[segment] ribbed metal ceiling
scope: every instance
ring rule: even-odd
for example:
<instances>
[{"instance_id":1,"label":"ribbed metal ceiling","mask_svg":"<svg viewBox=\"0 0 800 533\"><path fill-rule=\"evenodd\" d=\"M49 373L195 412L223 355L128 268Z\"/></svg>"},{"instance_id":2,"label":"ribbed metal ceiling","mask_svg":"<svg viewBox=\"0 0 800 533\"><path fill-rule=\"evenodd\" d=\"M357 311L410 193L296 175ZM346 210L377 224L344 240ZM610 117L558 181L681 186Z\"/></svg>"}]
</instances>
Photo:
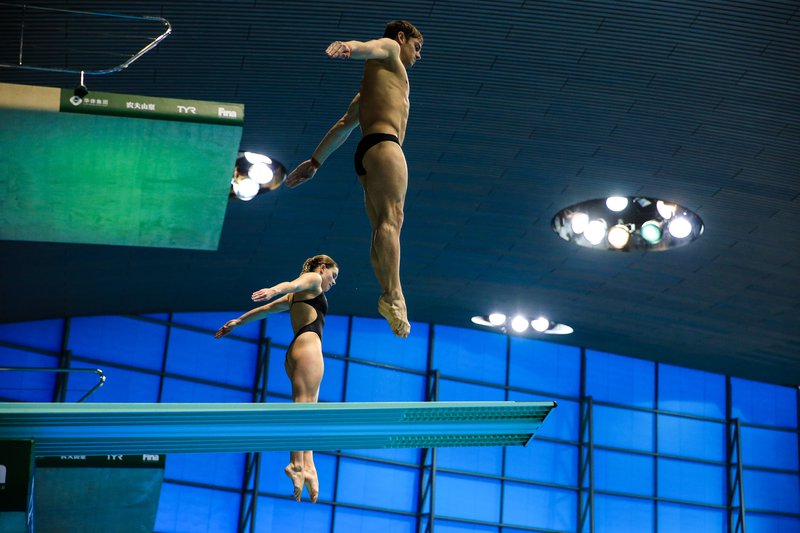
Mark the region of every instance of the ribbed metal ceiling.
<instances>
[{"instance_id":1,"label":"ribbed metal ceiling","mask_svg":"<svg viewBox=\"0 0 800 533\"><path fill-rule=\"evenodd\" d=\"M409 73L412 105L405 147L410 176L403 240L402 274L412 320L469 326L469 317L496 309L546 315L575 327L575 335L550 340L780 383L800 384L799 236L793 228L800 211L800 2L656 1L529 2L521 1L263 2L40 2L35 5L167 18L174 34L123 73L89 78L89 90L245 103L244 147L272 155L290 168L307 157L359 88L361 65L355 61L332 61L322 53L331 40L379 37L387 20L408 17L426 37L421 60ZM374 316L378 289L368 262L369 229L351 162L356 140L352 138L306 186L230 205L218 253L1 242L3 322L77 314L244 309L253 290L293 275L306 257L323 251L341 264L340 282L330 296L332 313ZM613 194L654 196L672 200L697 212L707 225L704 236L694 244L664 253L628 254L581 249L562 241L549 228L556 211L577 202ZM133 23L120 30L107 23L98 30L55 19L29 35L34 58L65 62L119 57L161 30L157 23ZM78 85L76 76L0 69L0 81L67 87ZM0 6L0 62L13 61L17 51L14 8Z\"/></svg>"}]
</instances>

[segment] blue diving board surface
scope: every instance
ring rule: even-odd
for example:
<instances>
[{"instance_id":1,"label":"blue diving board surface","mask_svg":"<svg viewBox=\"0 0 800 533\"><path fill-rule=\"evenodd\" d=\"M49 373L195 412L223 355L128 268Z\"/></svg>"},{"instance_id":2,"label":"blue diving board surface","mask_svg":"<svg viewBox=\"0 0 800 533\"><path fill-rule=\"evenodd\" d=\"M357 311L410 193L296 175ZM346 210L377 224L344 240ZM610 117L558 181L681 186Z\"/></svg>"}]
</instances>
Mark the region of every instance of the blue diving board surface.
<instances>
[{"instance_id":1,"label":"blue diving board surface","mask_svg":"<svg viewBox=\"0 0 800 533\"><path fill-rule=\"evenodd\" d=\"M211 403L0 403L0 439L33 439L35 456L67 455L138 454L314 450L323 451L353 449L398 448L416 448L527 445L557 403L552 402L451 402L276 404Z\"/></svg>"}]
</instances>

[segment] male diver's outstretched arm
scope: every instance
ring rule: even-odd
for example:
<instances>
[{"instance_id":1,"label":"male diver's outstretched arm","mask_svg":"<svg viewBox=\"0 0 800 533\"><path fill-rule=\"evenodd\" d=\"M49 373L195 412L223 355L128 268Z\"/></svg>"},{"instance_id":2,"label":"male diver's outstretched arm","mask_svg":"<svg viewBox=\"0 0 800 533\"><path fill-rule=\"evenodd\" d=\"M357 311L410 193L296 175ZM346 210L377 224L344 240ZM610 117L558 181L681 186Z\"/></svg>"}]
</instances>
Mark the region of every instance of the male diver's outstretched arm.
<instances>
[{"instance_id":1,"label":"male diver's outstretched arm","mask_svg":"<svg viewBox=\"0 0 800 533\"><path fill-rule=\"evenodd\" d=\"M338 149L347 139L352 131L359 125L359 112L360 92L355 95L346 112L325 135L313 153L311 158L298 165L287 177L286 182L287 187L293 188L313 178L316 172L332 153Z\"/></svg>"}]
</instances>

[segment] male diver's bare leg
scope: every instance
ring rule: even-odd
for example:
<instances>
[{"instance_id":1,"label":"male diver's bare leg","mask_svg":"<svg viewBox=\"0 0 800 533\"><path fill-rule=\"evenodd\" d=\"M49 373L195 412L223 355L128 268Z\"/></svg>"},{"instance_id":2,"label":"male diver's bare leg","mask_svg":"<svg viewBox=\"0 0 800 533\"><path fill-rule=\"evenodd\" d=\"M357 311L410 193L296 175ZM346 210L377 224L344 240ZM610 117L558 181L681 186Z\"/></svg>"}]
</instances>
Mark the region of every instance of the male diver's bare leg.
<instances>
[{"instance_id":1,"label":"male diver's bare leg","mask_svg":"<svg viewBox=\"0 0 800 533\"><path fill-rule=\"evenodd\" d=\"M318 336L312 332L305 332L294 341L287 357L286 366L286 371L292 385L292 394L294 403L317 403L319 389L324 371L324 366L321 347L321 342ZM291 451L290 456L290 461L284 470L287 476L291 479L293 487L293 495L296 501L301 502L303 486L307 486L312 502L316 502L318 497L318 484L316 471L310 451ZM305 458L310 459L310 464L306 465Z\"/></svg>"},{"instance_id":2,"label":"male diver's bare leg","mask_svg":"<svg viewBox=\"0 0 800 533\"><path fill-rule=\"evenodd\" d=\"M395 335L406 338L410 331L405 301L402 291L399 272L400 258L400 236L403 220L403 210L408 178L406 162L401 147L396 143L390 141L380 143L370 148L365 155L363 161L367 174L360 179L364 188L366 209L372 228L371 251L370 259L377 279L383 290L378 302L378 311L388 322Z\"/></svg>"}]
</instances>

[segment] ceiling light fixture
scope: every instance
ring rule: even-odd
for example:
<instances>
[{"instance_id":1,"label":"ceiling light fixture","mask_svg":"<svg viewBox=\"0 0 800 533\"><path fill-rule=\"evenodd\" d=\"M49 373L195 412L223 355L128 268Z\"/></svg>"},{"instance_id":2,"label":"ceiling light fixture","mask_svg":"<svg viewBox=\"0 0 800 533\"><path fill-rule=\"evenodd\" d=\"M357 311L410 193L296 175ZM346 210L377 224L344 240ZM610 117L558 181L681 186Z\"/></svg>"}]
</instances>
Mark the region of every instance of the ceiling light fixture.
<instances>
[{"instance_id":1,"label":"ceiling light fixture","mask_svg":"<svg viewBox=\"0 0 800 533\"><path fill-rule=\"evenodd\" d=\"M285 167L279 162L265 155L252 152L239 152L234 169L233 177L231 181L230 197L245 201L249 201L258 194L276 189L283 183L287 173Z\"/></svg>"},{"instance_id":2,"label":"ceiling light fixture","mask_svg":"<svg viewBox=\"0 0 800 533\"><path fill-rule=\"evenodd\" d=\"M509 325L512 332L517 333L524 333L530 329L538 333L551 334L569 334L573 332L573 328L567 325L551 321L547 318L542 316L532 319L520 314L515 315L510 322L505 314L498 312L494 312L489 315L473 316L470 320L475 324L498 329L504 333L508 333Z\"/></svg>"},{"instance_id":3,"label":"ceiling light fixture","mask_svg":"<svg viewBox=\"0 0 800 533\"><path fill-rule=\"evenodd\" d=\"M612 197L590 200L564 208L553 217L551 224L552 229L563 239L585 247L622 251L660 251L688 244L701 236L704 230L703 222L697 214L673 202L645 197Z\"/></svg>"}]
</instances>

